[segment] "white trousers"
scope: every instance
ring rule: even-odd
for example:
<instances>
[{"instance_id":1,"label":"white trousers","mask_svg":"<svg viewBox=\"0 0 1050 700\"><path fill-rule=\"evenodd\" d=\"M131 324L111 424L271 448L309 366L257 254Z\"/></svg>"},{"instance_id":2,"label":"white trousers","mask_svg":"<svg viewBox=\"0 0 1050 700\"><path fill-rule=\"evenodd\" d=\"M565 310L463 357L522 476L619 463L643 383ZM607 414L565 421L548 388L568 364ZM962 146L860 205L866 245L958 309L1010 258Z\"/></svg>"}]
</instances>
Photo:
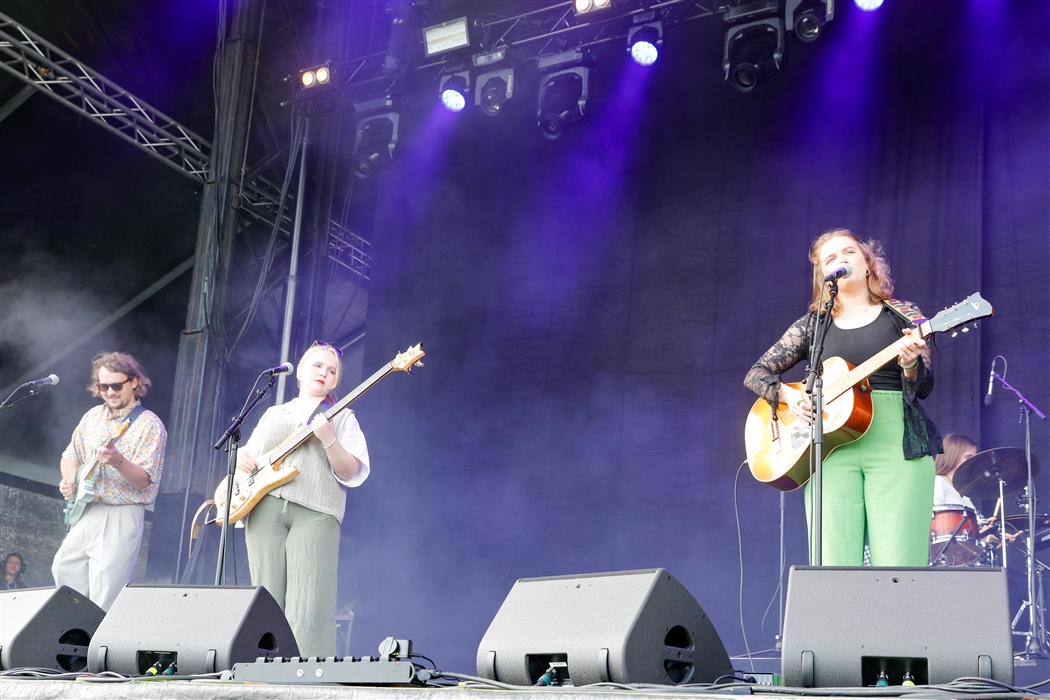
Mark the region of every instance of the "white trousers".
<instances>
[{"instance_id":1,"label":"white trousers","mask_svg":"<svg viewBox=\"0 0 1050 700\"><path fill-rule=\"evenodd\" d=\"M143 532L144 520L144 505L113 505L94 503L88 506L80 520L71 528L54 558L52 572L56 585L65 585L85 595L107 612L122 588L132 580Z\"/></svg>"}]
</instances>

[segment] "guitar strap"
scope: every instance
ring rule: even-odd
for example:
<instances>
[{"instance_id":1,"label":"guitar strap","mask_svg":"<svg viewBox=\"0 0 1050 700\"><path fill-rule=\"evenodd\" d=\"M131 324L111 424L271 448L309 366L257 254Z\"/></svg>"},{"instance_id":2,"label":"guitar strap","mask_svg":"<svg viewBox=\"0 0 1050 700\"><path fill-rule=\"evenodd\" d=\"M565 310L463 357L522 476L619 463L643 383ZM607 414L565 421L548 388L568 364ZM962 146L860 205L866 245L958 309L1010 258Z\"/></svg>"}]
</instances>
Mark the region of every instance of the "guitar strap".
<instances>
[{"instance_id":1,"label":"guitar strap","mask_svg":"<svg viewBox=\"0 0 1050 700\"><path fill-rule=\"evenodd\" d=\"M118 442L126 436L137 419L141 416L144 411L144 407L140 402L128 415L125 420L128 420L128 427L121 436Z\"/></svg>"},{"instance_id":2,"label":"guitar strap","mask_svg":"<svg viewBox=\"0 0 1050 700\"><path fill-rule=\"evenodd\" d=\"M891 299L884 299L883 303L899 316L918 326L927 321L922 315L918 308L912 303L890 298Z\"/></svg>"}]
</instances>

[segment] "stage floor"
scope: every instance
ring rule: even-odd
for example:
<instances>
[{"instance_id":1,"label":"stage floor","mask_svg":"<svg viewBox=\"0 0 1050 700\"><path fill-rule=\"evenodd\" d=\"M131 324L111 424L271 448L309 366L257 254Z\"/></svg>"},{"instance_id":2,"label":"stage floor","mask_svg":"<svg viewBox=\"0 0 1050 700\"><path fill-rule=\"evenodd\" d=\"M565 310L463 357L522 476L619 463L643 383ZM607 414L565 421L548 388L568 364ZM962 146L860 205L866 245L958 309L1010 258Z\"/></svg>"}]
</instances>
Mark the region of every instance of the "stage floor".
<instances>
[{"instance_id":1,"label":"stage floor","mask_svg":"<svg viewBox=\"0 0 1050 700\"><path fill-rule=\"evenodd\" d=\"M645 698L687 697L693 700L724 697L729 694L757 694L772 698L811 698L823 700L847 696L859 697L960 698L1049 698L1050 686L1039 687L1040 692L1008 693L991 689L986 694L971 689L944 692L935 687L868 689L798 689L740 685L715 691L706 691L702 688L675 687L634 689L578 688L524 688L512 690L472 686L376 687L315 684L289 685L269 685L216 680L193 681L173 680L110 682L79 680L27 680L0 677L0 699L53 700L209 700L215 698L238 700L470 700L592 700L622 700L626 696ZM1021 687L1050 679L1050 662L1015 666L1015 684ZM739 659L734 659L734 666L743 667Z\"/></svg>"}]
</instances>

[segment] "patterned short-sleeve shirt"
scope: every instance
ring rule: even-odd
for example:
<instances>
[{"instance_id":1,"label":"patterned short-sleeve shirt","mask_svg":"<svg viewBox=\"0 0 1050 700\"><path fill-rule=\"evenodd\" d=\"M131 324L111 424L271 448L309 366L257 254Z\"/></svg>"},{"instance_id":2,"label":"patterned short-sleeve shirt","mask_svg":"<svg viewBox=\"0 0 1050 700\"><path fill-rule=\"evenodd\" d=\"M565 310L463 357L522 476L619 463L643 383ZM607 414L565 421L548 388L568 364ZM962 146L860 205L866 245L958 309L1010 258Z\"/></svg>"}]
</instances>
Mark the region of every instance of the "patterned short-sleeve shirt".
<instances>
[{"instance_id":1,"label":"patterned short-sleeve shirt","mask_svg":"<svg viewBox=\"0 0 1050 700\"><path fill-rule=\"evenodd\" d=\"M114 466L102 466L94 501L113 505L142 504L153 503L158 493L167 439L166 429L157 415L145 409L114 445L126 460L138 465L149 475L150 483L145 489L134 488L121 476ZM75 462L78 466L94 460L97 449L109 443L133 409L140 404L136 402L116 413L111 413L107 405L103 404L90 409L83 417L74 431L71 441L61 456Z\"/></svg>"}]
</instances>

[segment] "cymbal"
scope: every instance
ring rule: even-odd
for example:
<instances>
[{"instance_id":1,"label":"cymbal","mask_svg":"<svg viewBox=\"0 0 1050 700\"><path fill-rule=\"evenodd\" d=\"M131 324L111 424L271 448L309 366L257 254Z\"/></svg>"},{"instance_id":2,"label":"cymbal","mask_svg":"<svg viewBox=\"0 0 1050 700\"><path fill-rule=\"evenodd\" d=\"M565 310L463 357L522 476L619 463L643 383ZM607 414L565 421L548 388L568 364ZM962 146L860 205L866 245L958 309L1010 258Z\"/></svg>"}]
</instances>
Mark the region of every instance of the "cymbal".
<instances>
[{"instance_id":1,"label":"cymbal","mask_svg":"<svg viewBox=\"0 0 1050 700\"><path fill-rule=\"evenodd\" d=\"M1028 514L1022 513L1018 514L1010 515L1005 518L1006 522L1021 530L1027 528L1029 520ZM1036 527L1039 528L1050 526L1050 515L1042 514L1036 514Z\"/></svg>"},{"instance_id":2,"label":"cymbal","mask_svg":"<svg viewBox=\"0 0 1050 700\"><path fill-rule=\"evenodd\" d=\"M981 452L962 463L952 477L953 484L960 493L971 498L982 499L999 498L999 478L1003 481L1003 494L1008 495L1020 491L1027 483L1027 462L1024 449L1019 448L997 448ZM1040 465L1037 456L1032 454L1033 477L1038 473Z\"/></svg>"}]
</instances>

